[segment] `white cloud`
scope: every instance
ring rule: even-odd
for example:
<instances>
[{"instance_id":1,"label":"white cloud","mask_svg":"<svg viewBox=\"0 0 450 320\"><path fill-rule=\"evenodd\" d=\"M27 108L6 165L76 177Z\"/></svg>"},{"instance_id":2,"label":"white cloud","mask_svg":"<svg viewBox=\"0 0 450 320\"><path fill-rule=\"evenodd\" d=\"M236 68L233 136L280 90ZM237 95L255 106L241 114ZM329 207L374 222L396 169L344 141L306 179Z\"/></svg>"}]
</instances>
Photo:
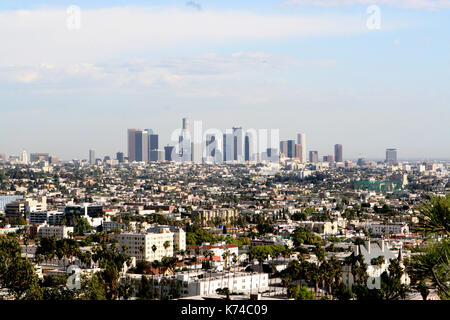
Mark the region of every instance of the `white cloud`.
<instances>
[{"instance_id":1,"label":"white cloud","mask_svg":"<svg viewBox=\"0 0 450 320\"><path fill-rule=\"evenodd\" d=\"M15 79L19 82L26 83L30 83L34 81L38 78L38 73L36 72L26 72L28 73L23 73L16 75Z\"/></svg>"},{"instance_id":2,"label":"white cloud","mask_svg":"<svg viewBox=\"0 0 450 320\"><path fill-rule=\"evenodd\" d=\"M120 7L122 8L91 9L81 10L81 30L68 30L67 25L68 14L65 10L51 9L41 9L29 11L4 11L0 13L0 38L2 42L0 49L0 64L17 64L21 65L36 64L46 61L52 64L65 64L83 62L97 62L115 58L131 57L151 54L156 50L167 49L179 51L187 48L214 43L230 43L243 40L264 41L283 38L358 34L368 31L361 16L349 16L260 14L242 11L198 11L175 9Z\"/></svg>"},{"instance_id":3,"label":"white cloud","mask_svg":"<svg viewBox=\"0 0 450 320\"><path fill-rule=\"evenodd\" d=\"M62 89L68 88L79 89L91 89L107 87L121 88L140 87L153 87L184 86L197 82L211 83L213 81L221 81L245 77L251 77L263 73L276 78L281 72L295 68L309 67L316 68L326 68L335 66L335 59L324 60L302 61L288 56L271 54L260 52L237 52L229 55L217 54L208 54L188 56L170 56L160 60L135 59L117 63L80 63L58 66L43 63L36 65L0 67L0 79L9 83L36 85L38 89L56 87ZM34 87L25 87L28 91Z\"/></svg>"},{"instance_id":4,"label":"white cloud","mask_svg":"<svg viewBox=\"0 0 450 320\"><path fill-rule=\"evenodd\" d=\"M363 5L367 6L374 5L381 5L398 8L407 9L427 9L429 10L446 9L450 8L450 0L289 0L284 3L287 5L314 6L323 7L337 7L342 6Z\"/></svg>"}]
</instances>

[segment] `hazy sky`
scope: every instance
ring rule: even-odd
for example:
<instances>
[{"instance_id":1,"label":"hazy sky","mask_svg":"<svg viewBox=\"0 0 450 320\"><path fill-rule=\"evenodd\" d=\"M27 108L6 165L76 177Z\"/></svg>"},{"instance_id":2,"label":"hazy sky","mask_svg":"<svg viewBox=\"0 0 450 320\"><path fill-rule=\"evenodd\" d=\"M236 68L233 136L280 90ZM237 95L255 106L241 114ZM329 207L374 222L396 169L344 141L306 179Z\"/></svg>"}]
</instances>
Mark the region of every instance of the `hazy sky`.
<instances>
[{"instance_id":1,"label":"hazy sky","mask_svg":"<svg viewBox=\"0 0 450 320\"><path fill-rule=\"evenodd\" d=\"M126 150L126 128L151 128L159 134L162 146L170 142L170 133L181 126L181 117L202 121L205 128L279 128L281 139L295 139L297 132L306 132L308 150L318 150L320 156L333 153L333 144L342 143L345 159L361 157L383 158L386 148L397 147L400 158L450 158L450 0L379 0L175 1L126 0L122 1L1 0L0 8L0 153L19 155L24 148L29 152L48 152L63 159L88 158L88 149L96 149L98 158ZM76 11L68 9L73 4L81 9L79 26ZM375 3L380 10L379 20L375 11L366 10Z\"/></svg>"}]
</instances>

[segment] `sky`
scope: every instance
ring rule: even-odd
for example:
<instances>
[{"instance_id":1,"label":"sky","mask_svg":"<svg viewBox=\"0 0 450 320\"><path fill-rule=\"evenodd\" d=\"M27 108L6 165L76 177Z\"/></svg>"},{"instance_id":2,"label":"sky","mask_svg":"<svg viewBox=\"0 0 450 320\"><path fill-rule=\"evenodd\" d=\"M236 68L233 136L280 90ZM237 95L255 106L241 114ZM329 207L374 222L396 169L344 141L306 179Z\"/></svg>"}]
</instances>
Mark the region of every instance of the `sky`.
<instances>
[{"instance_id":1,"label":"sky","mask_svg":"<svg viewBox=\"0 0 450 320\"><path fill-rule=\"evenodd\" d=\"M221 130L235 126L258 129L279 129L281 140L295 139L299 132L307 133L307 150L317 150L320 156L333 153L334 144L343 144L344 159L383 159L387 148L397 148L399 159L450 159L450 0L332 0L226 1L88 0L82 1L1 0L0 5L0 154L19 155L24 149L30 152L47 152L62 159L88 159L88 149L95 149L98 158L127 151L127 128L150 128L160 134L160 147L175 143L170 140L171 133L181 126L182 117L203 122L203 128L217 128Z\"/></svg>"}]
</instances>

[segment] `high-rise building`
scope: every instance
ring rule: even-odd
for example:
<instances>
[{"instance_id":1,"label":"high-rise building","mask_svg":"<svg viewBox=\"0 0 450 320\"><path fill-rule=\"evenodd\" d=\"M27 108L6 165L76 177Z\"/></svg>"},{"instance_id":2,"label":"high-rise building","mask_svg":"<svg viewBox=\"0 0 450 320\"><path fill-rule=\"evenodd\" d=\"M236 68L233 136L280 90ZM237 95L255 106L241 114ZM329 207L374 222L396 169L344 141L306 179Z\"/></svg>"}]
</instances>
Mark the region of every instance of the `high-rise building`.
<instances>
[{"instance_id":1,"label":"high-rise building","mask_svg":"<svg viewBox=\"0 0 450 320\"><path fill-rule=\"evenodd\" d=\"M323 162L333 162L333 155L325 155L327 156L323 156Z\"/></svg>"},{"instance_id":2,"label":"high-rise building","mask_svg":"<svg viewBox=\"0 0 450 320\"><path fill-rule=\"evenodd\" d=\"M95 157L95 150L89 150L89 163L90 165L94 165L95 163L96 158Z\"/></svg>"},{"instance_id":3,"label":"high-rise building","mask_svg":"<svg viewBox=\"0 0 450 320\"><path fill-rule=\"evenodd\" d=\"M148 162L148 158L149 154L148 147L149 143L148 142L148 132L145 130L137 130L135 133L135 161L142 162Z\"/></svg>"},{"instance_id":4,"label":"high-rise building","mask_svg":"<svg viewBox=\"0 0 450 320\"><path fill-rule=\"evenodd\" d=\"M194 163L202 163L203 153L202 143L197 143L191 142L191 161Z\"/></svg>"},{"instance_id":5,"label":"high-rise building","mask_svg":"<svg viewBox=\"0 0 450 320\"><path fill-rule=\"evenodd\" d=\"M224 133L223 136L223 152L224 158L222 159L226 162L229 162L234 160L234 137L232 133Z\"/></svg>"},{"instance_id":6,"label":"high-rise building","mask_svg":"<svg viewBox=\"0 0 450 320\"><path fill-rule=\"evenodd\" d=\"M397 149L393 148L388 148L390 149L386 149L386 163L392 164L397 163Z\"/></svg>"},{"instance_id":7,"label":"high-rise building","mask_svg":"<svg viewBox=\"0 0 450 320\"><path fill-rule=\"evenodd\" d=\"M123 163L124 161L124 153L122 152L117 152L116 156L116 160L117 159L119 163Z\"/></svg>"},{"instance_id":8,"label":"high-rise building","mask_svg":"<svg viewBox=\"0 0 450 320\"><path fill-rule=\"evenodd\" d=\"M133 162L136 161L136 144L135 140L136 132L140 129L128 129L128 160L129 162Z\"/></svg>"},{"instance_id":9,"label":"high-rise building","mask_svg":"<svg viewBox=\"0 0 450 320\"><path fill-rule=\"evenodd\" d=\"M318 155L318 151L310 151L309 154L309 161L312 163L316 163L320 160L317 159L319 159Z\"/></svg>"},{"instance_id":10,"label":"high-rise building","mask_svg":"<svg viewBox=\"0 0 450 320\"><path fill-rule=\"evenodd\" d=\"M148 137L148 146L149 158L148 156L149 161L154 161L165 160L163 159L159 159L159 152L158 154L159 148L159 136L156 134L150 133Z\"/></svg>"},{"instance_id":11,"label":"high-rise building","mask_svg":"<svg viewBox=\"0 0 450 320\"><path fill-rule=\"evenodd\" d=\"M189 128L189 122L187 118L183 118L182 121L182 131L180 136L179 137L179 159L183 162L188 162L192 161L192 149L191 136Z\"/></svg>"},{"instance_id":12,"label":"high-rise building","mask_svg":"<svg viewBox=\"0 0 450 320\"><path fill-rule=\"evenodd\" d=\"M338 162L343 162L343 151L342 144L335 144L334 148L335 152L334 151L335 157L335 161Z\"/></svg>"},{"instance_id":13,"label":"high-rise building","mask_svg":"<svg viewBox=\"0 0 450 320\"><path fill-rule=\"evenodd\" d=\"M172 161L172 153L174 149L174 146L166 146L164 147L165 153L165 160L168 161Z\"/></svg>"},{"instance_id":14,"label":"high-rise building","mask_svg":"<svg viewBox=\"0 0 450 320\"><path fill-rule=\"evenodd\" d=\"M233 132L234 146L233 150L234 156L233 154L233 159L239 163L240 163L244 161L244 140L242 127L234 127L232 128Z\"/></svg>"},{"instance_id":15,"label":"high-rise building","mask_svg":"<svg viewBox=\"0 0 450 320\"><path fill-rule=\"evenodd\" d=\"M307 160L306 135L305 133L299 133L297 136L297 144L300 144L301 146L301 154L300 158L302 163L308 162L307 161Z\"/></svg>"},{"instance_id":16,"label":"high-rise building","mask_svg":"<svg viewBox=\"0 0 450 320\"><path fill-rule=\"evenodd\" d=\"M27 164L29 163L28 154L26 150L23 150L21 157L21 161L23 164Z\"/></svg>"},{"instance_id":17,"label":"high-rise building","mask_svg":"<svg viewBox=\"0 0 450 320\"><path fill-rule=\"evenodd\" d=\"M246 132L245 136L244 151L244 160L246 161L253 162L257 162L258 160L258 136L256 131L252 130Z\"/></svg>"},{"instance_id":18,"label":"high-rise building","mask_svg":"<svg viewBox=\"0 0 450 320\"><path fill-rule=\"evenodd\" d=\"M288 141L281 141L280 144L280 152L283 157L288 157Z\"/></svg>"},{"instance_id":19,"label":"high-rise building","mask_svg":"<svg viewBox=\"0 0 450 320\"><path fill-rule=\"evenodd\" d=\"M182 129L188 131L189 131L189 120L187 118L183 118L182 121Z\"/></svg>"},{"instance_id":20,"label":"high-rise building","mask_svg":"<svg viewBox=\"0 0 450 320\"><path fill-rule=\"evenodd\" d=\"M5 162L6 160L6 154L0 154L0 162Z\"/></svg>"},{"instance_id":21,"label":"high-rise building","mask_svg":"<svg viewBox=\"0 0 450 320\"><path fill-rule=\"evenodd\" d=\"M288 140L287 143L287 157L290 158L294 158L295 156L295 140Z\"/></svg>"},{"instance_id":22,"label":"high-rise building","mask_svg":"<svg viewBox=\"0 0 450 320\"><path fill-rule=\"evenodd\" d=\"M206 136L205 149L205 153L206 161L209 162L214 162L219 163L223 161L223 154L222 150L223 146L222 139L218 134L207 134Z\"/></svg>"},{"instance_id":23,"label":"high-rise building","mask_svg":"<svg viewBox=\"0 0 450 320\"><path fill-rule=\"evenodd\" d=\"M302 154L302 145L300 144L295 144L295 158L299 160L299 161L303 163Z\"/></svg>"},{"instance_id":24,"label":"high-rise building","mask_svg":"<svg viewBox=\"0 0 450 320\"><path fill-rule=\"evenodd\" d=\"M154 133L150 134L149 135L149 140L148 138L149 144L149 150L155 150L159 149L159 135L157 134L152 134Z\"/></svg>"}]
</instances>

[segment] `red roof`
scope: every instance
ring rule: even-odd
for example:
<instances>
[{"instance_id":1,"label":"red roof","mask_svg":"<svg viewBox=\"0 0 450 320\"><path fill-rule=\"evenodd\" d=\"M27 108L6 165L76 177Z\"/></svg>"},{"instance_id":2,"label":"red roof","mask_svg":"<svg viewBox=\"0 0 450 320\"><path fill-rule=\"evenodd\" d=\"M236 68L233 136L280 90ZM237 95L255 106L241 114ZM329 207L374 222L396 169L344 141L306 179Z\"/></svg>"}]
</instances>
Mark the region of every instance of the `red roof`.
<instances>
[{"instance_id":1,"label":"red roof","mask_svg":"<svg viewBox=\"0 0 450 320\"><path fill-rule=\"evenodd\" d=\"M206 260L204 261L212 260L208 257L198 257L197 260L201 261ZM221 257L219 256L213 256L212 259L214 261L221 261Z\"/></svg>"}]
</instances>

